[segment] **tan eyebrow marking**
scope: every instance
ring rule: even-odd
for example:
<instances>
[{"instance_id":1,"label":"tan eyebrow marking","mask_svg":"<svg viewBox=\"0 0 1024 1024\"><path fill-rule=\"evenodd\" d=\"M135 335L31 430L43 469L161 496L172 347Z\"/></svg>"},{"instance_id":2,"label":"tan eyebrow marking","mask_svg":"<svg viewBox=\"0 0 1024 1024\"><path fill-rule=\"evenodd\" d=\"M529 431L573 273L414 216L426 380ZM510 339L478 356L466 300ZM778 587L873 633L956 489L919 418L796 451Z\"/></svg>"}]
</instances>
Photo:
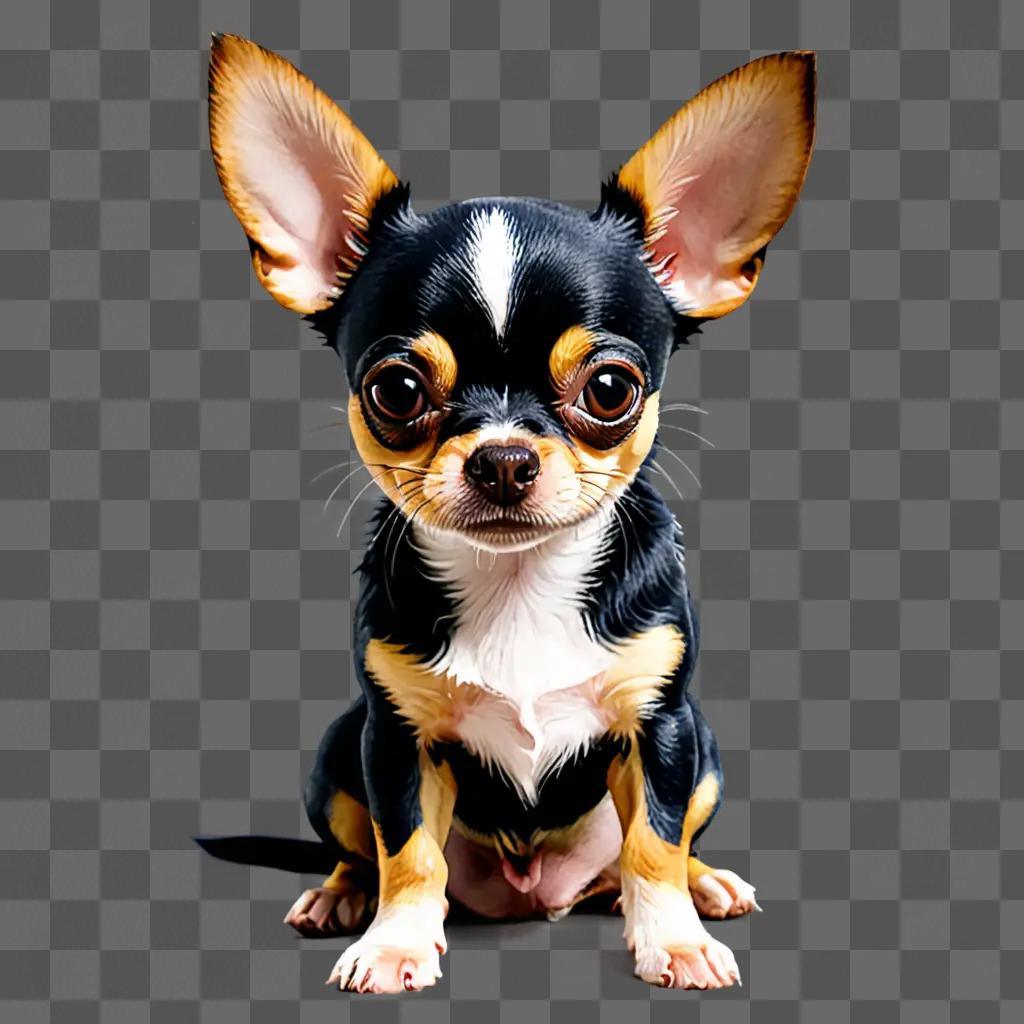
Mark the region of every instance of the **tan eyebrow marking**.
<instances>
[{"instance_id":1,"label":"tan eyebrow marking","mask_svg":"<svg viewBox=\"0 0 1024 1024\"><path fill-rule=\"evenodd\" d=\"M458 364L452 349L448 342L437 333L429 331L413 339L411 348L427 362L435 385L443 394L448 395L454 386L457 376Z\"/></svg>"},{"instance_id":2,"label":"tan eyebrow marking","mask_svg":"<svg viewBox=\"0 0 1024 1024\"><path fill-rule=\"evenodd\" d=\"M594 348L594 338L591 332L579 325L574 325L563 332L552 348L549 358L549 368L552 381L558 393L564 392L569 383L572 375L586 356Z\"/></svg>"}]
</instances>

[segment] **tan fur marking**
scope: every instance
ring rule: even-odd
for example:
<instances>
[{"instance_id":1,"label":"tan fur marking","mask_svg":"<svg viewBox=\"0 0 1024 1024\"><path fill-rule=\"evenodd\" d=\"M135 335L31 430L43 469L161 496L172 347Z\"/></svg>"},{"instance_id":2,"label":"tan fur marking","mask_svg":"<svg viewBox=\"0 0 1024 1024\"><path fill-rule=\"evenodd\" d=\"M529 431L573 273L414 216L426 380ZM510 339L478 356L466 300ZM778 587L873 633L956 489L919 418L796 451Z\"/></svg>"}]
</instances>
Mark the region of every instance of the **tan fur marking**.
<instances>
[{"instance_id":1,"label":"tan fur marking","mask_svg":"<svg viewBox=\"0 0 1024 1024\"><path fill-rule=\"evenodd\" d=\"M409 515L416 511L418 522L433 523L442 510L436 508L436 492L442 481L441 456L445 449L436 452L436 436L432 433L413 449L394 450L379 442L369 428L359 395L353 393L348 400L348 423L357 452L376 482L391 501ZM437 334L429 333L417 337L412 346L429 365L435 387L445 396L454 385L457 365L448 343Z\"/></svg>"},{"instance_id":2,"label":"tan fur marking","mask_svg":"<svg viewBox=\"0 0 1024 1024\"><path fill-rule=\"evenodd\" d=\"M638 751L635 744L626 756L613 761L608 774L608 784L619 815L624 837L620 863L623 874L632 874L650 881L667 884L688 892L688 869L689 849L693 836L707 820L715 805L718 793L717 780L711 775L706 776L697 786L689 801L679 844L669 843L655 832L648 821L643 775Z\"/></svg>"},{"instance_id":3,"label":"tan fur marking","mask_svg":"<svg viewBox=\"0 0 1024 1024\"><path fill-rule=\"evenodd\" d=\"M380 876L380 904L382 908L397 903L416 903L428 898L447 904L444 896L448 872L443 850L451 824L456 789L453 775L447 764L435 765L426 754L421 752L421 779L420 796L423 824L417 827L398 853L393 856L388 855L378 824L373 822Z\"/></svg>"},{"instance_id":4,"label":"tan fur marking","mask_svg":"<svg viewBox=\"0 0 1024 1024\"><path fill-rule=\"evenodd\" d=\"M414 339L411 346L413 351L419 354L426 362L430 368L434 386L446 397L455 385L458 367L457 361L449 344L443 337L433 332L427 332Z\"/></svg>"},{"instance_id":5,"label":"tan fur marking","mask_svg":"<svg viewBox=\"0 0 1024 1024\"><path fill-rule=\"evenodd\" d=\"M703 875L714 873L714 869L708 866L695 856L691 855L688 861L688 884L692 891L695 888Z\"/></svg>"},{"instance_id":6,"label":"tan fur marking","mask_svg":"<svg viewBox=\"0 0 1024 1024\"><path fill-rule=\"evenodd\" d=\"M436 765L425 750L420 751L420 766L421 776L420 799L425 827L442 846L450 830L456 793L456 785L453 773L447 762Z\"/></svg>"},{"instance_id":7,"label":"tan fur marking","mask_svg":"<svg viewBox=\"0 0 1024 1024\"><path fill-rule=\"evenodd\" d=\"M398 853L393 856L388 856L378 824L374 821L373 828L377 843L380 878L379 899L382 908L397 903L416 903L428 898L444 901L444 892L447 881L447 867L441 847L424 825L417 827Z\"/></svg>"},{"instance_id":8,"label":"tan fur marking","mask_svg":"<svg viewBox=\"0 0 1024 1024\"><path fill-rule=\"evenodd\" d=\"M445 737L448 732L455 685L450 679L433 673L413 655L404 651L401 645L374 638L367 644L364 663L367 671L384 690L401 715L414 727L421 742L425 743Z\"/></svg>"},{"instance_id":9,"label":"tan fur marking","mask_svg":"<svg viewBox=\"0 0 1024 1024\"><path fill-rule=\"evenodd\" d=\"M357 873L357 869L353 864L343 861L339 861L331 875L326 878L322 884L321 888L347 891L350 887L350 877Z\"/></svg>"},{"instance_id":10,"label":"tan fur marking","mask_svg":"<svg viewBox=\"0 0 1024 1024\"><path fill-rule=\"evenodd\" d=\"M556 390L561 393L567 388L573 375L592 348L594 343L592 333L582 326L572 326L562 333L552 348L549 358L549 371Z\"/></svg>"},{"instance_id":11,"label":"tan fur marking","mask_svg":"<svg viewBox=\"0 0 1024 1024\"><path fill-rule=\"evenodd\" d=\"M698 784L691 796L684 821L683 836L683 842L688 854L694 836L707 822L717 803L719 792L718 781L714 775L708 773Z\"/></svg>"},{"instance_id":12,"label":"tan fur marking","mask_svg":"<svg viewBox=\"0 0 1024 1024\"><path fill-rule=\"evenodd\" d=\"M647 708L657 700L667 679L671 678L682 659L685 649L684 639L676 627L666 624L654 628L643 634L620 645L621 654L605 675L599 689L601 705L609 717L609 730L615 736L632 738L640 728Z\"/></svg>"},{"instance_id":13,"label":"tan fur marking","mask_svg":"<svg viewBox=\"0 0 1024 1024\"><path fill-rule=\"evenodd\" d=\"M371 829L368 809L346 792L339 790L331 800L328 810L328 821L331 832L342 848L372 862L377 857Z\"/></svg>"},{"instance_id":14,"label":"tan fur marking","mask_svg":"<svg viewBox=\"0 0 1024 1024\"><path fill-rule=\"evenodd\" d=\"M421 471L429 465L434 446L433 440L428 438L424 443L413 449L405 451L394 451L379 443L367 426L359 396L352 394L348 401L348 421L353 440L359 454L378 484L391 500L397 504L408 500L413 508L416 503L407 492L414 489L413 482L420 479Z\"/></svg>"},{"instance_id":15,"label":"tan fur marking","mask_svg":"<svg viewBox=\"0 0 1024 1024\"><path fill-rule=\"evenodd\" d=\"M655 392L648 397L636 427L622 443L609 449L597 449L575 438L571 451L575 456L579 471L594 470L600 473L615 473L614 478L600 477L600 486L609 490L613 495L624 491L651 450L658 428L659 393Z\"/></svg>"},{"instance_id":16,"label":"tan fur marking","mask_svg":"<svg viewBox=\"0 0 1024 1024\"><path fill-rule=\"evenodd\" d=\"M624 490L650 451L656 435L658 424L659 395L655 393L646 399L644 409L635 428L622 443L608 449L596 448L576 438L568 448L559 440L549 440L549 445L567 452L576 472L593 470L598 474L615 473L615 477L600 476L590 478L590 491L597 485L615 495ZM593 335L582 326L574 326L562 333L549 354L549 368L553 385L561 392L569 385L572 376L593 346Z\"/></svg>"},{"instance_id":17,"label":"tan fur marking","mask_svg":"<svg viewBox=\"0 0 1024 1024\"><path fill-rule=\"evenodd\" d=\"M681 888L686 886L686 855L681 846L669 843L655 833L648 821L642 769L635 745L626 756L613 761L608 774L609 788L619 816L624 838L620 859L622 874L631 874L653 881L665 883Z\"/></svg>"}]
</instances>

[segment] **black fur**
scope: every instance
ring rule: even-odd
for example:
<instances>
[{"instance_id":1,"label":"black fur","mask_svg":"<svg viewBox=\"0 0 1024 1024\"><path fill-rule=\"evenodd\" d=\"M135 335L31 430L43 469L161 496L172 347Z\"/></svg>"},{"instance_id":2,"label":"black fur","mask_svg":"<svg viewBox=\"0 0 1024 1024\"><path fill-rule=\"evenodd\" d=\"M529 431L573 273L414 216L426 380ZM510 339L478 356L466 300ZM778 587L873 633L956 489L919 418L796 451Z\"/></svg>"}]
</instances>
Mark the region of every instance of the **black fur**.
<instances>
[{"instance_id":1,"label":"black fur","mask_svg":"<svg viewBox=\"0 0 1024 1024\"><path fill-rule=\"evenodd\" d=\"M458 787L454 814L464 824L478 833L491 836L503 831L528 843L535 831L556 829L570 825L596 806L607 792L606 777L611 760L624 749L621 742L605 739L574 759L562 770L546 778L539 787L539 797L536 803L525 803L513 787L502 777L493 773L458 743L439 744L434 756L449 762Z\"/></svg>"},{"instance_id":2,"label":"black fur","mask_svg":"<svg viewBox=\"0 0 1024 1024\"><path fill-rule=\"evenodd\" d=\"M309 317L317 329L343 358L351 386L359 386L358 364L366 348L383 337L413 337L429 327L444 336L454 348L462 377L473 383L503 389L534 388L547 381L546 358L554 339L571 326L579 324L633 340L647 355L654 390L661 386L679 320L684 333L695 330L698 324L674 313L643 261L637 225L620 211L604 205L594 214L541 199L476 199L441 207L424 216L415 215L402 198L389 195L386 214L371 221L369 251L341 298L330 310ZM508 213L523 241L524 258L514 283L510 317L500 342L468 279L459 270L458 255L464 251L473 214L495 207Z\"/></svg>"},{"instance_id":3,"label":"black fur","mask_svg":"<svg viewBox=\"0 0 1024 1024\"><path fill-rule=\"evenodd\" d=\"M340 858L344 859L337 844L287 838L258 835L243 835L228 837L215 837L197 836L193 839L199 847L216 858L230 862L271 868L299 873L320 874L331 874Z\"/></svg>"}]
</instances>

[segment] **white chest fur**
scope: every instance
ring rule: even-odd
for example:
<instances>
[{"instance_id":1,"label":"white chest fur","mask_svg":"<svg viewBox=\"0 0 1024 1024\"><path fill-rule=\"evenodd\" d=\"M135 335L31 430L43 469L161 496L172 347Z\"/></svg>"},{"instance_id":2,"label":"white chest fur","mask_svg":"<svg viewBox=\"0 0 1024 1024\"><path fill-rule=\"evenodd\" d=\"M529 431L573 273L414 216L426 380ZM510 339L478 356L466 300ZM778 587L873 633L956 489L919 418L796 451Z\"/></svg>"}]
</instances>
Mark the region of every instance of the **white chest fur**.
<instances>
[{"instance_id":1,"label":"white chest fur","mask_svg":"<svg viewBox=\"0 0 1024 1024\"><path fill-rule=\"evenodd\" d=\"M481 759L502 771L527 799L534 798L543 775L578 752L608 727L599 702L600 683L617 655L592 637L585 622L581 600L589 577L603 557L603 530L595 527L585 535L567 534L525 551L496 554L477 550L460 539L420 532L416 540L433 576L446 587L456 602L456 621L447 651L430 670L475 693L457 719L455 731L461 741Z\"/></svg>"}]
</instances>

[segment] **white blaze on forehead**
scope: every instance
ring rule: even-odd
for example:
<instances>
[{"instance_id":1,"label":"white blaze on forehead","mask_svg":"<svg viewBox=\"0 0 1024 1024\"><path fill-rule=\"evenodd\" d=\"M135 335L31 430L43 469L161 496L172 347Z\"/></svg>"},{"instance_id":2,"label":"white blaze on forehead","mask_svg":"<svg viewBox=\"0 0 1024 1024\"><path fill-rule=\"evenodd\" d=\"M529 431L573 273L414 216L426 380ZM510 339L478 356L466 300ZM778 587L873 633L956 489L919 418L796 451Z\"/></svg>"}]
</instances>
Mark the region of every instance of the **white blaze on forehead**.
<instances>
[{"instance_id":1,"label":"white blaze on forehead","mask_svg":"<svg viewBox=\"0 0 1024 1024\"><path fill-rule=\"evenodd\" d=\"M510 217L500 208L475 213L471 221L468 253L473 284L483 305L488 312L499 337L503 334L508 316L513 277L520 250L520 244Z\"/></svg>"}]
</instances>

